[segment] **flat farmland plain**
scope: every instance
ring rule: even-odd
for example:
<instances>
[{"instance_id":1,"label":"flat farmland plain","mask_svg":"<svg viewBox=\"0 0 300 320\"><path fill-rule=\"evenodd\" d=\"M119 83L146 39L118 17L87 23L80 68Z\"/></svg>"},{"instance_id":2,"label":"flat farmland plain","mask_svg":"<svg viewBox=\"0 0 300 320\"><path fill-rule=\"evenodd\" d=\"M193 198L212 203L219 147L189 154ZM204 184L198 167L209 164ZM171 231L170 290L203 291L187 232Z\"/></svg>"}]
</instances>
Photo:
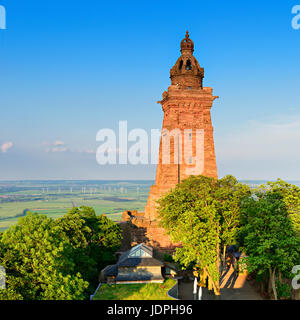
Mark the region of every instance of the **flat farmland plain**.
<instances>
[{"instance_id":1,"label":"flat farmland plain","mask_svg":"<svg viewBox=\"0 0 300 320\"><path fill-rule=\"evenodd\" d=\"M153 181L12 181L2 181L0 184L0 231L3 231L17 222L19 218L25 215L27 211L45 214L50 217L55 218L62 216L72 207L89 206L94 208L97 215L105 214L114 221L120 221L123 210L135 210L142 211L147 201L148 193Z\"/></svg>"},{"instance_id":2,"label":"flat farmland plain","mask_svg":"<svg viewBox=\"0 0 300 320\"><path fill-rule=\"evenodd\" d=\"M72 207L88 206L94 208L97 215L105 214L114 221L120 221L123 210L134 210L143 211L146 204L150 187L155 182L150 180L142 181L104 181L87 180L81 181L67 180L53 181L0 181L0 232L5 230L9 227L17 222L19 218L25 215L27 211L41 213L53 218L61 217ZM266 180L245 180L240 182L248 184L251 188L255 188L262 184L266 184ZM300 181L287 181L290 183L300 186Z\"/></svg>"}]
</instances>

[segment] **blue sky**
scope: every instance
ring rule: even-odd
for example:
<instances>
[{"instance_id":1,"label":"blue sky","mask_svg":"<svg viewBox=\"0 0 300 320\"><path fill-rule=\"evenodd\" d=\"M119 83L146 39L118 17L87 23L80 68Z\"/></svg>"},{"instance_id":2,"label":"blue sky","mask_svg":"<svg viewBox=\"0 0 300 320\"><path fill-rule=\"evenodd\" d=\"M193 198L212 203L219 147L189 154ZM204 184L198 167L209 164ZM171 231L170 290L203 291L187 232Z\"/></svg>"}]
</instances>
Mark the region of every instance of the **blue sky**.
<instances>
[{"instance_id":1,"label":"blue sky","mask_svg":"<svg viewBox=\"0 0 300 320\"><path fill-rule=\"evenodd\" d=\"M291 28L292 8L297 2L288 0L266 1L165 1L68 1L0 0L7 12L7 30L0 30L0 166L0 179L154 179L155 166L99 166L93 152L99 145L95 138L98 130L104 128L116 129L120 120L128 120L129 129L140 128L148 130L161 127L163 114L157 102L170 83L169 71L180 55L179 44L188 29L195 44L194 54L205 71L204 86L214 87L214 94L221 97L215 101L212 111L212 118L215 131L215 142L219 175L232 174L241 179L300 179L300 97L300 30Z\"/></svg>"}]
</instances>

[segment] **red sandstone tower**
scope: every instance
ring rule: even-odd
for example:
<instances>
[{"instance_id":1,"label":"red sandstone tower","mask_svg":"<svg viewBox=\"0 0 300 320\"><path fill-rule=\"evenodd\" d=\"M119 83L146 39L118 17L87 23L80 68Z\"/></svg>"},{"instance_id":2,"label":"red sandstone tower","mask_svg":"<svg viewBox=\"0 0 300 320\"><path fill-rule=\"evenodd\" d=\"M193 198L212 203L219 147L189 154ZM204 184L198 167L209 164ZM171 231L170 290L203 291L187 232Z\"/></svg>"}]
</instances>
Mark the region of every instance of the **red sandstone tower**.
<instances>
[{"instance_id":1,"label":"red sandstone tower","mask_svg":"<svg viewBox=\"0 0 300 320\"><path fill-rule=\"evenodd\" d=\"M187 31L185 38L181 42L181 55L170 71L171 84L168 89L163 94L163 100L159 101L162 106L164 116L162 130L162 139L160 144L159 157L159 162L157 167L155 184L151 188L144 214L139 214L131 219L132 223L144 230L144 238L141 238L141 234L135 238L136 242L148 241L152 246L162 248L172 248L173 244L158 223L157 206L156 200L171 189L184 179L191 175L201 175L217 178L217 172L213 133L210 110L214 100L219 97L213 96L213 89L208 87L203 87L204 70L193 55L194 49L194 44ZM165 132L171 133L168 135L169 143L169 161L164 161L165 157L164 140ZM189 153L190 157L183 157L185 150ZM200 153L196 150L196 146L200 147ZM172 133L176 132L173 136Z\"/></svg>"}]
</instances>

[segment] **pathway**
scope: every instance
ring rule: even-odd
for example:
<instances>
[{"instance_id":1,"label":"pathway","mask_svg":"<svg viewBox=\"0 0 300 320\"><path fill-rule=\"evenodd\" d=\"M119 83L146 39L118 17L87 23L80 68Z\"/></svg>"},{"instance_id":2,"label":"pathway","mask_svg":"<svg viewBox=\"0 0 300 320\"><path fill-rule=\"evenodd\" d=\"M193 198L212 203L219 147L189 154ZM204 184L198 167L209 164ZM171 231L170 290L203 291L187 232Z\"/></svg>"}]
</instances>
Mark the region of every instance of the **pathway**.
<instances>
[{"instance_id":1,"label":"pathway","mask_svg":"<svg viewBox=\"0 0 300 320\"><path fill-rule=\"evenodd\" d=\"M237 275L232 267L229 270L225 271L221 277L220 281L221 293L221 300L263 300L259 293L257 293L247 280L247 276L243 274ZM193 281L185 282L181 280L179 283L179 298L183 300L194 300L193 291ZM202 293L202 300L215 300L214 294L210 292L207 288L203 288Z\"/></svg>"}]
</instances>

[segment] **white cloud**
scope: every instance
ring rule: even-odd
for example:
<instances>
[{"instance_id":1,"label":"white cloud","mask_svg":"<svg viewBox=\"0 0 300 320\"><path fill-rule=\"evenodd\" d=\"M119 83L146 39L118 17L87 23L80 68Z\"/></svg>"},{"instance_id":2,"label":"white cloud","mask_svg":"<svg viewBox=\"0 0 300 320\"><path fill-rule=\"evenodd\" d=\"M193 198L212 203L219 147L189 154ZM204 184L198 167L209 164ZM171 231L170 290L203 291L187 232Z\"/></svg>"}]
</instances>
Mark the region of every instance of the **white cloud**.
<instances>
[{"instance_id":1,"label":"white cloud","mask_svg":"<svg viewBox=\"0 0 300 320\"><path fill-rule=\"evenodd\" d=\"M71 149L68 151L75 153L80 153L85 154L83 153L90 154L96 154L96 151L95 150L90 148L91 149L85 149L87 148L83 149L82 148L78 149Z\"/></svg>"},{"instance_id":2,"label":"white cloud","mask_svg":"<svg viewBox=\"0 0 300 320\"><path fill-rule=\"evenodd\" d=\"M48 147L44 150L48 153L51 152L55 153L60 152L67 152L68 150L68 149L65 144L65 142L61 141L55 141L54 143L44 142L42 144L43 146L47 146Z\"/></svg>"},{"instance_id":3,"label":"white cloud","mask_svg":"<svg viewBox=\"0 0 300 320\"><path fill-rule=\"evenodd\" d=\"M58 152L66 152L67 150L67 148L65 147L55 147L50 150L55 153Z\"/></svg>"},{"instance_id":4,"label":"white cloud","mask_svg":"<svg viewBox=\"0 0 300 320\"><path fill-rule=\"evenodd\" d=\"M42 145L46 147L45 152L50 153L61 153L65 152L80 153L92 154L96 154L96 151L90 148L81 149L71 148L69 146L65 145L67 144L63 141L58 140L53 143L49 142L43 142Z\"/></svg>"},{"instance_id":5,"label":"white cloud","mask_svg":"<svg viewBox=\"0 0 300 320\"><path fill-rule=\"evenodd\" d=\"M57 146L61 146L66 144L62 141L56 141L55 144Z\"/></svg>"},{"instance_id":6,"label":"white cloud","mask_svg":"<svg viewBox=\"0 0 300 320\"><path fill-rule=\"evenodd\" d=\"M6 153L13 145L13 143L11 142L5 142L7 143L3 143L1 146L1 149L3 153Z\"/></svg>"}]
</instances>

